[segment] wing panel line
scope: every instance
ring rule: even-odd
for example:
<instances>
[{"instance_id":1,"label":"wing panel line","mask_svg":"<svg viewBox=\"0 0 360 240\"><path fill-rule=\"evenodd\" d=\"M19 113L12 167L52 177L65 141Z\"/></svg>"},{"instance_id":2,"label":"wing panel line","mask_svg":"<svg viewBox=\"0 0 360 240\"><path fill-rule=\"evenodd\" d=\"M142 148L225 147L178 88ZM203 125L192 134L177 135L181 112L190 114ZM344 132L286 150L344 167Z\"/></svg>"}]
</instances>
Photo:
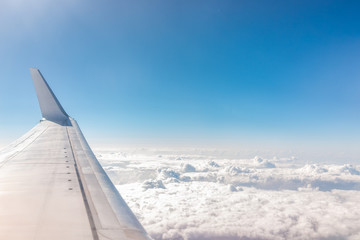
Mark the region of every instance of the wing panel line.
<instances>
[{"instance_id":1,"label":"wing panel line","mask_svg":"<svg viewBox=\"0 0 360 240\"><path fill-rule=\"evenodd\" d=\"M98 236L94 220L92 213L90 209L89 203L85 193L84 187L81 178L80 173L78 167L76 154L74 154L73 145L72 141L70 137L68 127L66 127L66 130L69 142L70 143L71 153L75 162L74 165L80 188L84 203L88 218L91 229L92 235L94 240L99 240L99 236Z\"/></svg>"}]
</instances>

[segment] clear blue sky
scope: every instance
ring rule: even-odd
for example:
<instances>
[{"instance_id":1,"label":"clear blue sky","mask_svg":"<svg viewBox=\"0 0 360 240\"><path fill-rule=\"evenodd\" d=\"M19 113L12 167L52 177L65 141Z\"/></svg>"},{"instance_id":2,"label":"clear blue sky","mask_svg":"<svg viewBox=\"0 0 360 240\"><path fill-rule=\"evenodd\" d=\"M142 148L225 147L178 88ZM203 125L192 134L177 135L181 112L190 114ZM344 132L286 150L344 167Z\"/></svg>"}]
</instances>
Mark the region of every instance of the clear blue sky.
<instances>
[{"instance_id":1,"label":"clear blue sky","mask_svg":"<svg viewBox=\"0 0 360 240\"><path fill-rule=\"evenodd\" d=\"M360 4L356 1L243 1L239 0L167 1L130 0L126 1L65 0L45 1L6 0L0 2L0 135L0 144L16 139L34 125L41 118L28 67L36 67L40 69L67 112L77 120L90 142L118 143L150 143L239 144L250 142L270 145L274 143L314 144L327 143L337 146L360 145L360 13Z\"/></svg>"}]
</instances>

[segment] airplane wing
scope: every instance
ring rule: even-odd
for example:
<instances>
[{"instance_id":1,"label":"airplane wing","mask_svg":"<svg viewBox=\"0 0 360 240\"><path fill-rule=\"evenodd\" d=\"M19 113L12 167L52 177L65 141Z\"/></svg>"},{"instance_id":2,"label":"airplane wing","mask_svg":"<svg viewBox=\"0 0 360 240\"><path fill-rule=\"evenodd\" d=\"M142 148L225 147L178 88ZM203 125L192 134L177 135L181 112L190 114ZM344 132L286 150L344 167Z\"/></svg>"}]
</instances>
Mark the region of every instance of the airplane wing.
<instances>
[{"instance_id":1,"label":"airplane wing","mask_svg":"<svg viewBox=\"0 0 360 240\"><path fill-rule=\"evenodd\" d=\"M31 68L31 72L40 106L43 118L37 125L22 137L11 144L0 152L0 239L13 240L23 240L27 239L36 240L61 240L84 240L151 239L125 202L97 160L84 137L76 121L69 116L62 107L38 69Z\"/></svg>"}]
</instances>

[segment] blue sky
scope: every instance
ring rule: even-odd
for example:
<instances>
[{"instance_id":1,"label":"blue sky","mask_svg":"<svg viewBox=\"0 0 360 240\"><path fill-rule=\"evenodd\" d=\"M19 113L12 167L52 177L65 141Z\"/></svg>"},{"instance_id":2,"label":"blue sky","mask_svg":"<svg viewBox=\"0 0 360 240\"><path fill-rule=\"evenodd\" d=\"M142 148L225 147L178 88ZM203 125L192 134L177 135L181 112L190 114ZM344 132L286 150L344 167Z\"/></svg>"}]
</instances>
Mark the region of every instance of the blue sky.
<instances>
[{"instance_id":1,"label":"blue sky","mask_svg":"<svg viewBox=\"0 0 360 240\"><path fill-rule=\"evenodd\" d=\"M118 143L145 144L231 145L235 146L250 143L258 147L289 144L298 146L309 145L337 146L340 151L347 151L360 143L360 99L359 95L360 89L360 5L355 1L207 1L84 1L55 1L35 0L31 4L24 0L5 0L0 3L0 113L0 143L4 144L22 135L40 119L40 112L29 72L29 67L36 67L40 69L67 112L77 120L91 143L114 144Z\"/></svg>"}]
</instances>

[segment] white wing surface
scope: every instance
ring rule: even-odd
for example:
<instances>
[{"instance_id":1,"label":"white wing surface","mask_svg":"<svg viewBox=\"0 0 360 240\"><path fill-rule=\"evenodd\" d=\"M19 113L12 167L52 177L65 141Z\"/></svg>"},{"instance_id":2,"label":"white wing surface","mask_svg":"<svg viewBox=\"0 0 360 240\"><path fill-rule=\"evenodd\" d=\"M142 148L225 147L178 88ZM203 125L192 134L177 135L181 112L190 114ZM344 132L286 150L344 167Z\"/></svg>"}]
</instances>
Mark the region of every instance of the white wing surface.
<instances>
[{"instance_id":1,"label":"white wing surface","mask_svg":"<svg viewBox=\"0 0 360 240\"><path fill-rule=\"evenodd\" d=\"M30 69L33 79L42 113L44 119L26 134L1 151L0 152L0 239L32 240L53 239L65 240L150 239L146 232L120 195L90 149L76 121L67 115L38 69Z\"/></svg>"}]
</instances>

